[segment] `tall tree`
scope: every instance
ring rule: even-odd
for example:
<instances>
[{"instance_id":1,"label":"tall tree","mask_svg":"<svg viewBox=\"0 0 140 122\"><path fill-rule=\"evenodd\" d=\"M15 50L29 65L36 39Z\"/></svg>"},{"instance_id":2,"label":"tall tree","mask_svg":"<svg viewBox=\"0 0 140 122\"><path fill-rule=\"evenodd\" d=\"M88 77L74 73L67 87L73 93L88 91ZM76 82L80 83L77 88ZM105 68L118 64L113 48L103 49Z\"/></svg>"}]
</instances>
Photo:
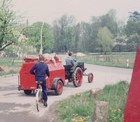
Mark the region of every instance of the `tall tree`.
<instances>
[{"instance_id":1,"label":"tall tree","mask_svg":"<svg viewBox=\"0 0 140 122\"><path fill-rule=\"evenodd\" d=\"M136 11L135 11L131 13L128 20L125 28L125 32L127 36L128 40L127 43L128 47L128 51L136 51L137 46L140 45L140 13Z\"/></svg>"},{"instance_id":2,"label":"tall tree","mask_svg":"<svg viewBox=\"0 0 140 122\"><path fill-rule=\"evenodd\" d=\"M137 33L135 34L130 35L127 41L127 47L128 51L136 51L138 45L139 47L140 45L140 35L138 35Z\"/></svg>"},{"instance_id":3,"label":"tall tree","mask_svg":"<svg viewBox=\"0 0 140 122\"><path fill-rule=\"evenodd\" d=\"M101 50L101 52L104 52L105 54L110 51L111 51L113 42L112 43L112 38L113 38L112 34L107 27L106 27L99 29L99 31L97 37L98 35L98 42L100 46Z\"/></svg>"},{"instance_id":4,"label":"tall tree","mask_svg":"<svg viewBox=\"0 0 140 122\"><path fill-rule=\"evenodd\" d=\"M28 40L30 43L31 44L36 48L39 53L41 46L41 38L40 38L41 36L40 36L42 24L42 22L35 22L37 23L34 23L30 26L26 27L28 28L25 28L24 32L25 30L25 34L28 39ZM53 47L53 42L54 44L53 38L53 34L51 26L46 23L44 23L44 25L42 29L42 38L43 51L44 53L52 51Z\"/></svg>"},{"instance_id":5,"label":"tall tree","mask_svg":"<svg viewBox=\"0 0 140 122\"><path fill-rule=\"evenodd\" d=\"M17 41L19 34L19 33L16 29L17 21L15 13L13 10L10 10L11 0L3 0L1 1L0 12L0 51L4 50L6 47L12 44Z\"/></svg>"},{"instance_id":6,"label":"tall tree","mask_svg":"<svg viewBox=\"0 0 140 122\"><path fill-rule=\"evenodd\" d=\"M106 27L105 26L110 30L114 37L115 36L116 36L118 32L118 26L116 16L116 11L114 10L110 10L107 14L100 17L100 22L102 27Z\"/></svg>"},{"instance_id":7,"label":"tall tree","mask_svg":"<svg viewBox=\"0 0 140 122\"><path fill-rule=\"evenodd\" d=\"M81 44L79 43L80 50L84 52L91 52L95 51L96 47L95 49L96 41L96 33L94 33L95 31L95 27L94 29L95 26L91 24L82 22L81 25L80 31L81 30L80 36L80 40Z\"/></svg>"},{"instance_id":8,"label":"tall tree","mask_svg":"<svg viewBox=\"0 0 140 122\"><path fill-rule=\"evenodd\" d=\"M60 52L61 51L66 51L71 49L72 47L73 49L72 44L72 43L74 39L74 32L75 18L73 16L63 15L60 19L55 21L53 25L54 34L55 40L54 46L55 50Z\"/></svg>"},{"instance_id":9,"label":"tall tree","mask_svg":"<svg viewBox=\"0 0 140 122\"><path fill-rule=\"evenodd\" d=\"M132 13L131 13L129 17L129 21L128 19L125 31L127 35L127 36L131 36L132 34L136 34L140 35L140 13L136 11Z\"/></svg>"},{"instance_id":10,"label":"tall tree","mask_svg":"<svg viewBox=\"0 0 140 122\"><path fill-rule=\"evenodd\" d=\"M111 32L112 36L112 38L116 38L119 33L119 29L118 24L116 17L116 11L114 10L110 10L108 13L102 16L96 17L92 17L91 23L89 27L89 39L88 44L89 42L90 46L88 49L90 49L91 52L95 52L99 51L101 47L100 48L101 44L99 47L98 38L98 33L101 28L107 27L110 32Z\"/></svg>"}]
</instances>

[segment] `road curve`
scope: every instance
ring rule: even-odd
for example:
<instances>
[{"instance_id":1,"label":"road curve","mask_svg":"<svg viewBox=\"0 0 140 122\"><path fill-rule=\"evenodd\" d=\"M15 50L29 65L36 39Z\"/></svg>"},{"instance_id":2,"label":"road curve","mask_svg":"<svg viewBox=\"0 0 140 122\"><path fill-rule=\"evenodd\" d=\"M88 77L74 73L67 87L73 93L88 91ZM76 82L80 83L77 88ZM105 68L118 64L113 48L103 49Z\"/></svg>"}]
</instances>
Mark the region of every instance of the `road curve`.
<instances>
[{"instance_id":1,"label":"road curve","mask_svg":"<svg viewBox=\"0 0 140 122\"><path fill-rule=\"evenodd\" d=\"M103 87L108 84L113 84L123 80L130 82L132 73L132 69L117 68L111 67L100 66L87 64L84 66L88 68L87 73L91 71L94 75L94 79L93 83L88 83L87 81L87 77L85 76L81 87L77 88L74 87L72 83L68 83L64 88L63 94L59 96L56 96L51 93L48 98L48 104L49 106L47 108L41 107L39 112L36 111L35 103L35 99L34 95L28 96L27 96L22 92L24 91L19 91L17 90L18 82L18 75L11 76L5 77L1 77L0 80L0 122L13 122L17 121L22 122L32 122L30 121L37 122L47 122L47 115L49 115L49 108L54 102L59 101L68 97L71 95L76 94L74 93L83 92L92 89L92 90L104 88Z\"/></svg>"}]
</instances>

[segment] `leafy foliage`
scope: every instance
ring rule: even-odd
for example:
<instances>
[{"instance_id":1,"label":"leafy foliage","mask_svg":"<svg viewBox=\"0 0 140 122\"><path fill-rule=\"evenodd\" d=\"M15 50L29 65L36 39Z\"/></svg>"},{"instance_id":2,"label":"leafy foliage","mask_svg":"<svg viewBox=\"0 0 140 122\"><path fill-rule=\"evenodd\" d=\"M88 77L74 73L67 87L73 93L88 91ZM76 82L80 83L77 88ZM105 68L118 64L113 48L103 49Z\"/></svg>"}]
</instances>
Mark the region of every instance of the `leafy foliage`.
<instances>
[{"instance_id":1,"label":"leafy foliage","mask_svg":"<svg viewBox=\"0 0 140 122\"><path fill-rule=\"evenodd\" d=\"M116 11L114 10L110 10L109 12L104 15L97 17L93 16L90 22L84 22L76 23L76 19L72 16L66 15L64 15L60 18L54 21L53 25L52 26L46 23L44 23L42 36L43 48L43 53L55 51L56 52L65 52L69 50L75 52L81 51L84 52L105 52L103 53L114 51L135 51L138 45L140 45L140 13L137 11L131 12L128 20L126 24L122 22L118 22L117 18L116 17ZM10 4L11 6L10 0L3 0L1 1L0 12L0 51L4 50L8 45L15 44L20 45L19 38L24 28L24 33L26 36L28 41L26 41L23 45L27 46L32 49L35 50L39 51L41 47L41 31L42 23L44 22L39 22L33 23L33 24L28 26L28 25L29 24L20 26L17 24L19 24L18 20L14 11L10 9ZM30 50L29 53L34 53L35 51ZM24 47L22 47L22 48L24 51ZM13 55L17 55L16 53Z\"/></svg>"},{"instance_id":2,"label":"leafy foliage","mask_svg":"<svg viewBox=\"0 0 140 122\"><path fill-rule=\"evenodd\" d=\"M34 23L30 26L26 27L24 31L26 36L28 39L29 44L36 48L38 52L39 52L41 44L41 40L40 42L41 37L40 33L42 25L42 22L38 22ZM43 27L42 34L42 38L43 50L44 54L46 52L50 52L53 48L53 35L51 26L46 23L45 22Z\"/></svg>"},{"instance_id":3,"label":"leafy foliage","mask_svg":"<svg viewBox=\"0 0 140 122\"><path fill-rule=\"evenodd\" d=\"M16 42L19 35L18 31L16 29L17 21L16 16L14 11L10 10L10 0L3 0L2 3L2 5L0 7L0 51L5 49L7 46L11 45L11 44Z\"/></svg>"},{"instance_id":4,"label":"leafy foliage","mask_svg":"<svg viewBox=\"0 0 140 122\"><path fill-rule=\"evenodd\" d=\"M54 47L56 51L65 51L70 50L74 51L93 52L100 51L100 46L98 42L98 33L100 29L105 27L108 28L108 29L112 35L111 34L111 39L115 38L118 32L118 26L117 24L114 10L110 10L106 15L99 17L93 17L91 23L82 22L76 24L75 21L74 17L66 15L63 16L58 20L54 22L53 31L54 29L54 36L55 40ZM110 46L108 46L108 50L106 51L111 51L112 47ZM109 34L108 36L110 36Z\"/></svg>"},{"instance_id":5,"label":"leafy foliage","mask_svg":"<svg viewBox=\"0 0 140 122\"><path fill-rule=\"evenodd\" d=\"M131 51L135 51L136 50L138 45L140 45L140 13L136 11L132 13L131 14L128 21L127 20L127 24L125 28L125 31L128 38L127 45L128 43L128 50Z\"/></svg>"},{"instance_id":6,"label":"leafy foliage","mask_svg":"<svg viewBox=\"0 0 140 122\"><path fill-rule=\"evenodd\" d=\"M55 21L53 26L54 38L54 50L56 51L63 52L71 49L72 50L73 50L78 47L76 45L78 44L75 42L79 40L74 40L77 38L75 37L79 38L77 36L76 34L78 33L75 26L75 18L73 16L63 15L60 19Z\"/></svg>"},{"instance_id":7,"label":"leafy foliage","mask_svg":"<svg viewBox=\"0 0 140 122\"><path fill-rule=\"evenodd\" d=\"M118 31L118 24L116 20L116 14L115 10L111 10L105 15L100 17L100 21L101 27L107 27L114 36L117 35Z\"/></svg>"},{"instance_id":8,"label":"leafy foliage","mask_svg":"<svg viewBox=\"0 0 140 122\"><path fill-rule=\"evenodd\" d=\"M113 37L111 33L107 27L103 27L105 28L101 28L98 33L98 42L101 48L101 52L106 52L104 53L111 51L112 45L113 44L112 39Z\"/></svg>"}]
</instances>

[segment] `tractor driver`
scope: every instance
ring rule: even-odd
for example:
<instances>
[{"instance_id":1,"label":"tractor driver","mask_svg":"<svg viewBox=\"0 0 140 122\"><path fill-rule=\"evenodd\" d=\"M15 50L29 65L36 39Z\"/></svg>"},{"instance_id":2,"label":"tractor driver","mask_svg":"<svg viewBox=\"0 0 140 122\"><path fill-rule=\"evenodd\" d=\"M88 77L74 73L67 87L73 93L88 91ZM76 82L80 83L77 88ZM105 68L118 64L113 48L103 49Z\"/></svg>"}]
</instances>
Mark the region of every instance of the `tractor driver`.
<instances>
[{"instance_id":1,"label":"tractor driver","mask_svg":"<svg viewBox=\"0 0 140 122\"><path fill-rule=\"evenodd\" d=\"M37 84L37 89L38 87L38 81L42 81L44 82L40 85L42 85L42 89L43 91L42 90L43 94L43 102L44 106L48 107L47 106L47 99L48 101L46 86L46 73L48 77L50 76L49 69L48 70L48 65L44 63L44 56L43 55L39 55L39 62L37 63L31 68L30 73L34 75L35 75L35 79Z\"/></svg>"},{"instance_id":2,"label":"tractor driver","mask_svg":"<svg viewBox=\"0 0 140 122\"><path fill-rule=\"evenodd\" d=\"M74 69L76 64L76 59L75 61L72 57L72 52L68 52L68 56L65 60L67 66L68 64L71 68L70 67L71 70L69 71L73 72Z\"/></svg>"}]
</instances>

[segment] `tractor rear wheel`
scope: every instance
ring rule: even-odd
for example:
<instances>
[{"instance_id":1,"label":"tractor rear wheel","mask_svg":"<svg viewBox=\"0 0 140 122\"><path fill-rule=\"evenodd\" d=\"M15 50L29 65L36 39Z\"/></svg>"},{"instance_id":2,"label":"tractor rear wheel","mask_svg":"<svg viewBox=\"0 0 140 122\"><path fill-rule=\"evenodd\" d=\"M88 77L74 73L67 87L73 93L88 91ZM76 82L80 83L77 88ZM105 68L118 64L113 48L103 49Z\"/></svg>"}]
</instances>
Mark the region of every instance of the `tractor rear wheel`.
<instances>
[{"instance_id":1,"label":"tractor rear wheel","mask_svg":"<svg viewBox=\"0 0 140 122\"><path fill-rule=\"evenodd\" d=\"M89 73L88 76L88 82L91 83L93 82L93 77L94 79L93 73Z\"/></svg>"},{"instance_id":2,"label":"tractor rear wheel","mask_svg":"<svg viewBox=\"0 0 140 122\"><path fill-rule=\"evenodd\" d=\"M26 95L30 95L32 91L33 90L24 90L24 92Z\"/></svg>"},{"instance_id":3,"label":"tractor rear wheel","mask_svg":"<svg viewBox=\"0 0 140 122\"><path fill-rule=\"evenodd\" d=\"M57 83L55 90L56 95L61 95L63 91L63 84L61 80L58 80Z\"/></svg>"},{"instance_id":4,"label":"tractor rear wheel","mask_svg":"<svg viewBox=\"0 0 140 122\"><path fill-rule=\"evenodd\" d=\"M83 77L83 73L81 68L79 67L77 67L74 72L73 75L73 83L75 87L77 87L81 86Z\"/></svg>"}]
</instances>

